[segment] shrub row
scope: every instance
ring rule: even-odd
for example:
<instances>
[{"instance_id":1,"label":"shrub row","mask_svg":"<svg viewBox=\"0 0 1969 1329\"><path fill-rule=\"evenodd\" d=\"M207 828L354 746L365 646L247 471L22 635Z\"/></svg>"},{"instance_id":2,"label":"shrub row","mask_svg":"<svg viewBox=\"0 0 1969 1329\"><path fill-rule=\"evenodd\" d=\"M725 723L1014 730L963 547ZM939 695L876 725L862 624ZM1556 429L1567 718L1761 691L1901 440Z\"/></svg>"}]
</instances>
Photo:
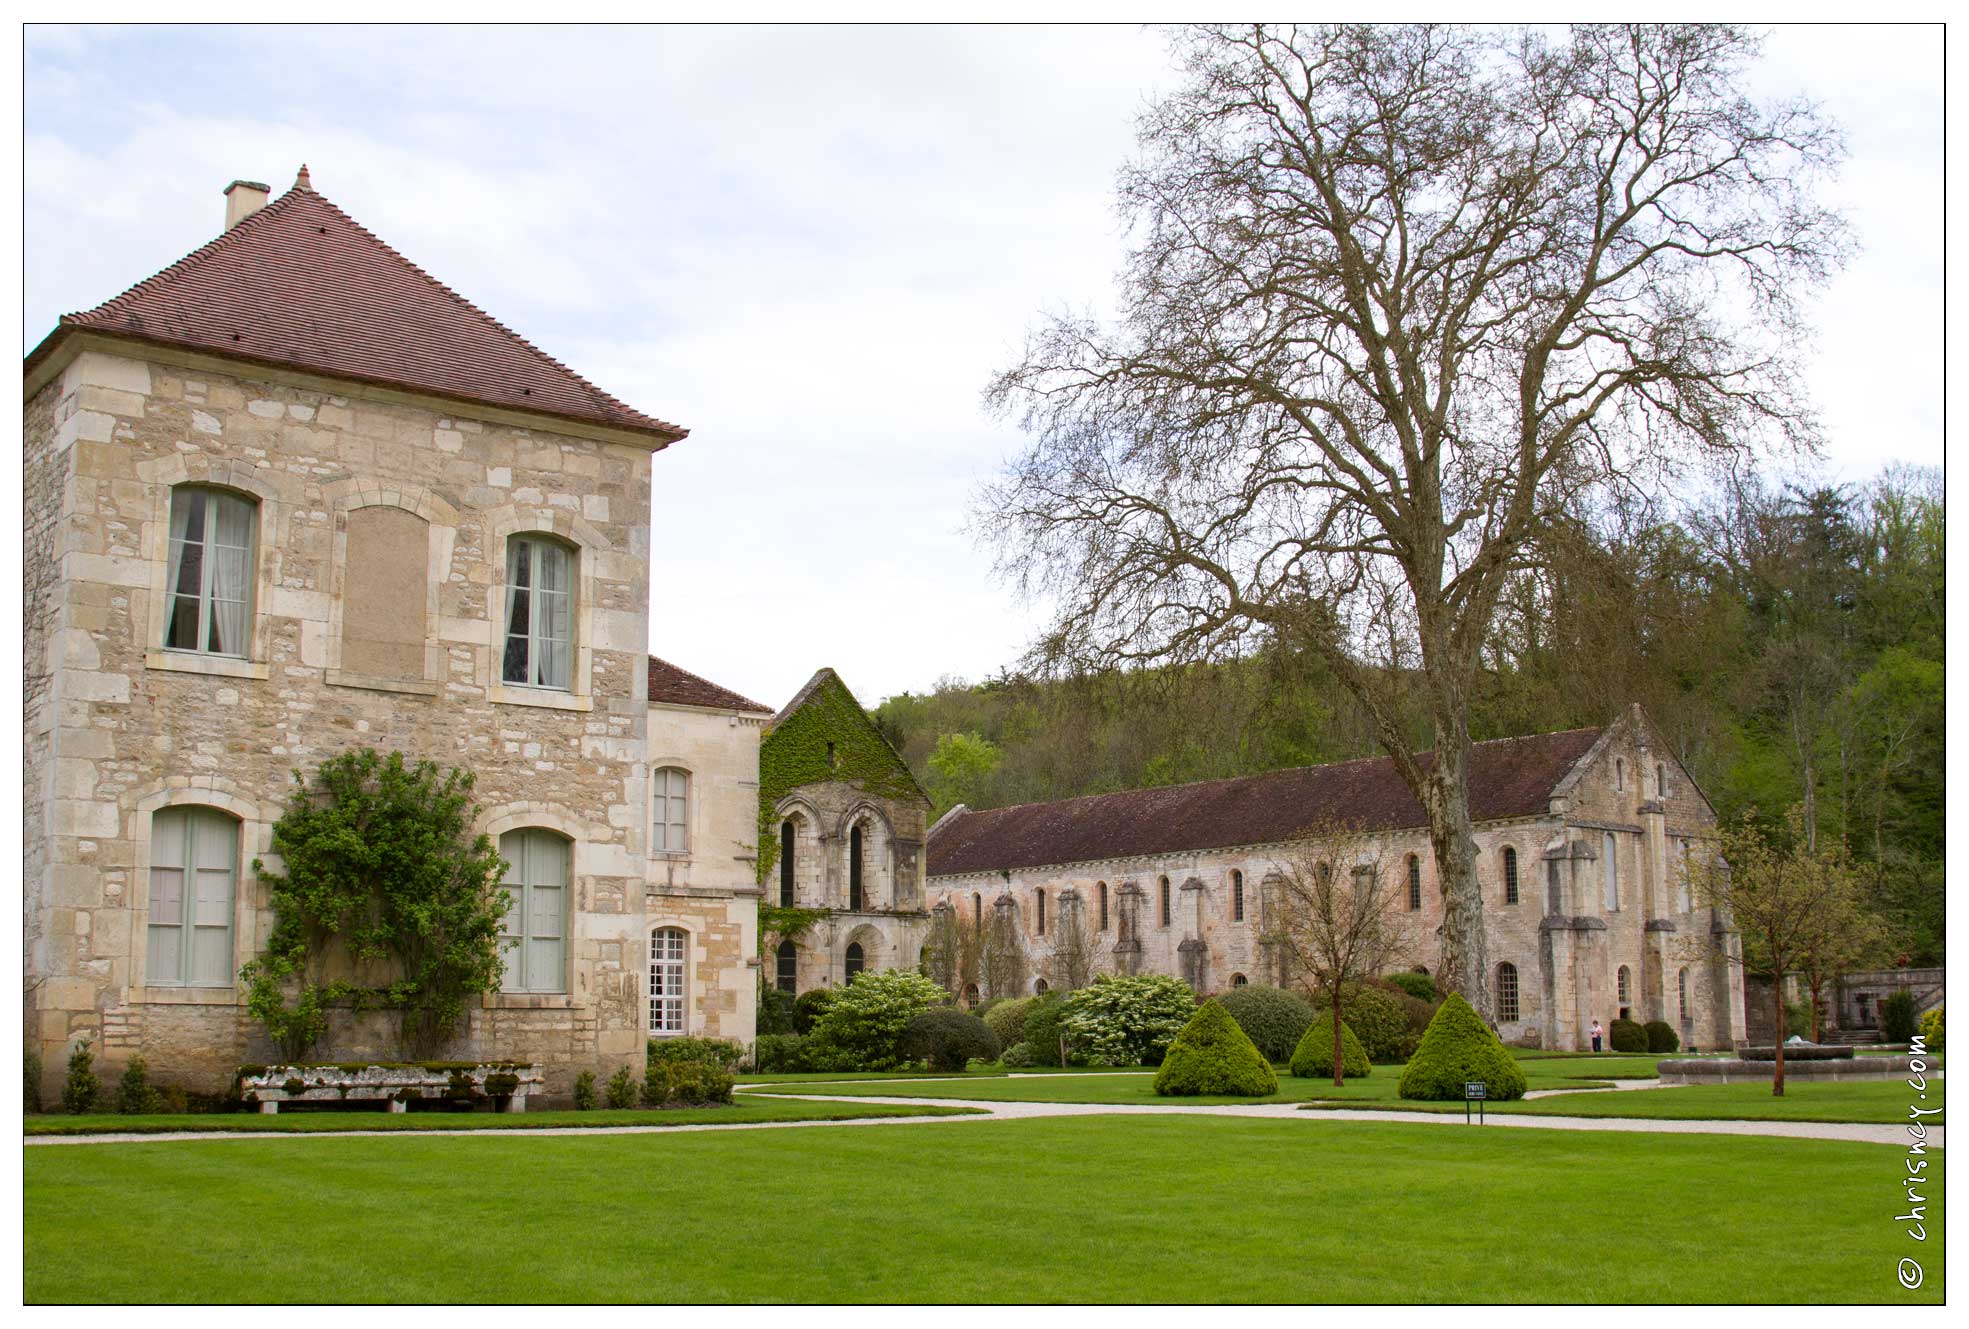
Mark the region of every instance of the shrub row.
<instances>
[{"instance_id":1,"label":"shrub row","mask_svg":"<svg viewBox=\"0 0 1969 1329\"><path fill-rule=\"evenodd\" d=\"M1648 1049L1648 1035L1643 1025L1630 1019L1615 1018L1609 1027L1609 1046L1614 1052L1633 1053L1646 1053Z\"/></svg>"},{"instance_id":2,"label":"shrub row","mask_svg":"<svg viewBox=\"0 0 1969 1329\"><path fill-rule=\"evenodd\" d=\"M1217 999L1261 1053L1272 1063L1281 1064L1290 1060L1316 1016L1313 1006L1297 994L1274 987L1253 984L1221 994Z\"/></svg>"}]
</instances>

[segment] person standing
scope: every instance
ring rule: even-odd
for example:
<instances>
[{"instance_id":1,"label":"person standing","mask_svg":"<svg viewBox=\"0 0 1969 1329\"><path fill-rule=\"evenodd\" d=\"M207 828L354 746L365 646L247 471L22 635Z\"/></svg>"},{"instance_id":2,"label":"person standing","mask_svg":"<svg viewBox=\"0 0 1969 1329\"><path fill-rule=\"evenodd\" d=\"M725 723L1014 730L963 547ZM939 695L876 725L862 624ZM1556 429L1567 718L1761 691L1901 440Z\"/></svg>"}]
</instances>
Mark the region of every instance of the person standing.
<instances>
[{"instance_id":1,"label":"person standing","mask_svg":"<svg viewBox=\"0 0 1969 1329\"><path fill-rule=\"evenodd\" d=\"M1592 1051L1597 1054L1602 1051L1603 1030L1597 1019L1591 1025L1590 1032Z\"/></svg>"}]
</instances>

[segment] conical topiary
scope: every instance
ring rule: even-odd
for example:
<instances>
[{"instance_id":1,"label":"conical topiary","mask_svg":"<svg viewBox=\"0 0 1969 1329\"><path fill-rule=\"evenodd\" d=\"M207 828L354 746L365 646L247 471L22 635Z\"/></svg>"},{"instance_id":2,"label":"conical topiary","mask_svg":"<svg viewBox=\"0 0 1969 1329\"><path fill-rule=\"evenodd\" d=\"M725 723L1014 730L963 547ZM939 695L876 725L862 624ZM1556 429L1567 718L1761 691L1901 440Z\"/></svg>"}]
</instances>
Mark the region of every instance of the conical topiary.
<instances>
[{"instance_id":1,"label":"conical topiary","mask_svg":"<svg viewBox=\"0 0 1969 1329\"><path fill-rule=\"evenodd\" d=\"M1292 1075L1304 1078L1332 1078L1333 1072L1334 1030L1331 1008L1324 1010L1302 1038L1291 1058L1289 1069ZM1341 1028L1343 1040L1343 1078L1367 1077L1371 1072L1368 1056L1351 1028L1343 1020Z\"/></svg>"},{"instance_id":2,"label":"conical topiary","mask_svg":"<svg viewBox=\"0 0 1969 1329\"><path fill-rule=\"evenodd\" d=\"M1221 1004L1213 998L1200 1007L1169 1048L1153 1082L1156 1094L1172 1096L1215 1095L1255 1097L1277 1093L1278 1077L1269 1062Z\"/></svg>"},{"instance_id":3,"label":"conical topiary","mask_svg":"<svg viewBox=\"0 0 1969 1329\"><path fill-rule=\"evenodd\" d=\"M1460 1100L1465 1097L1465 1082L1482 1080L1486 1086L1486 1097L1492 1101L1522 1098L1528 1084L1521 1067L1463 997L1453 993L1446 998L1425 1031L1418 1047L1404 1069L1397 1090L1401 1099Z\"/></svg>"}]
</instances>

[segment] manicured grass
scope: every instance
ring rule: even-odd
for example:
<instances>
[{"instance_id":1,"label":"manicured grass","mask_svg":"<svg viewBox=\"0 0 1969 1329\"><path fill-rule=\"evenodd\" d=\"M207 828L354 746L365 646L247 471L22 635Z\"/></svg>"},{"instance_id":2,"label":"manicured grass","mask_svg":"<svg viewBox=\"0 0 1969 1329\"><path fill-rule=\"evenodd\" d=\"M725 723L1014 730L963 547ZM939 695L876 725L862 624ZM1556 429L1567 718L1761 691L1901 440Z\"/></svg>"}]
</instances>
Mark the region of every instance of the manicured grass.
<instances>
[{"instance_id":1,"label":"manicured grass","mask_svg":"<svg viewBox=\"0 0 1969 1329\"><path fill-rule=\"evenodd\" d=\"M1280 1093L1262 1098L1221 1097L1167 1098L1153 1093L1153 1071L1135 1071L1088 1077L982 1078L956 1082L817 1082L779 1087L762 1086L747 1092L746 1097L784 1093L816 1093L1007 1102L1045 1102L1103 1104L1198 1104L1301 1102L1326 1098L1373 1104L1394 1100L1400 1076L1400 1067L1375 1067L1370 1077L1348 1080L1343 1088L1334 1088L1330 1077L1304 1078L1280 1074ZM1526 1067L1531 1089L1604 1087L1610 1082L1583 1080Z\"/></svg>"},{"instance_id":2,"label":"manicured grass","mask_svg":"<svg viewBox=\"0 0 1969 1329\"><path fill-rule=\"evenodd\" d=\"M1015 1074L1021 1076L1036 1075L1129 1073L1133 1068L1074 1067L1068 1068L1031 1067L1010 1071L998 1063L970 1067L961 1072L945 1072L918 1068L897 1071L861 1072L744 1072L735 1077L739 1084L786 1084L820 1082L885 1081L936 1078L992 1078Z\"/></svg>"},{"instance_id":3,"label":"manicured grass","mask_svg":"<svg viewBox=\"0 0 1969 1329\"><path fill-rule=\"evenodd\" d=\"M1012 1122L606 1137L363 1138L31 1148L24 1151L25 1295L28 1302L1009 1302L1170 1302L1941 1301L1942 1158L1929 1154L1928 1244L1917 1247L1886 1217L1901 1200L1902 1151L1875 1145L1746 1138L1442 1130L1357 1122L1109 1116ZM1928 1257L1926 1286L1908 1294L1894 1280L1900 1256Z\"/></svg>"},{"instance_id":4,"label":"manicured grass","mask_svg":"<svg viewBox=\"0 0 1969 1329\"><path fill-rule=\"evenodd\" d=\"M1773 1098L1768 1083L1683 1086L1629 1092L1564 1094L1537 1100L1487 1105L1490 1113L1668 1120L1767 1120L1901 1124L1910 1120L1909 1107L1941 1108L1943 1082L1931 1080L1924 1101L1902 1081L1805 1082L1789 1081L1783 1098ZM1383 1105L1403 1110L1463 1112L1462 1103L1427 1104L1396 1101ZM1927 1124L1945 1124L1943 1113L1921 1118Z\"/></svg>"},{"instance_id":5,"label":"manicured grass","mask_svg":"<svg viewBox=\"0 0 1969 1329\"><path fill-rule=\"evenodd\" d=\"M659 1110L540 1111L519 1114L422 1112L391 1114L380 1112L308 1112L153 1115L53 1115L24 1117L24 1131L27 1136L114 1133L221 1132L336 1133L353 1131L522 1130L572 1126L589 1127L724 1124L802 1120L844 1120L877 1117L960 1114L970 1110L873 1104L833 1103L742 1097L729 1107Z\"/></svg>"}]
</instances>

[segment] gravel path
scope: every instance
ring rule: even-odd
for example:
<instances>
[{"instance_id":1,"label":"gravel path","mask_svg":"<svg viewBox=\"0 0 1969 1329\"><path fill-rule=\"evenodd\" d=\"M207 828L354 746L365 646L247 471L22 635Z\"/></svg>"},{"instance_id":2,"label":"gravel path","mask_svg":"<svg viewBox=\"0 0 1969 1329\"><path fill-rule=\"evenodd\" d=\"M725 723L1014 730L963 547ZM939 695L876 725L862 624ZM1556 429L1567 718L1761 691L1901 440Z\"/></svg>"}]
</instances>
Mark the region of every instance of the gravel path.
<instances>
[{"instance_id":1,"label":"gravel path","mask_svg":"<svg viewBox=\"0 0 1969 1329\"><path fill-rule=\"evenodd\" d=\"M297 1132L177 1132L25 1137L28 1146L244 1139L401 1138L407 1135L456 1137L567 1136L790 1129L826 1126L873 1127L897 1125L1111 1115L1218 1116L1314 1121L1367 1121L1414 1125L1464 1126L1461 1115L1362 1109L1303 1110L1295 1103L1203 1105L1039 1103L813 1094L780 1094L784 1097L817 1101L984 1109L974 1115L872 1118L841 1121L807 1121L608 1127L555 1127L516 1131L484 1130ZM1805 1122L1619 1119L1501 1114L1491 1114L1486 1124L1509 1128L1690 1134L1714 1134L1906 1144L1910 1141L1904 1126ZM1928 1145L1935 1149L1944 1147L1944 1127L1929 1126Z\"/></svg>"}]
</instances>

